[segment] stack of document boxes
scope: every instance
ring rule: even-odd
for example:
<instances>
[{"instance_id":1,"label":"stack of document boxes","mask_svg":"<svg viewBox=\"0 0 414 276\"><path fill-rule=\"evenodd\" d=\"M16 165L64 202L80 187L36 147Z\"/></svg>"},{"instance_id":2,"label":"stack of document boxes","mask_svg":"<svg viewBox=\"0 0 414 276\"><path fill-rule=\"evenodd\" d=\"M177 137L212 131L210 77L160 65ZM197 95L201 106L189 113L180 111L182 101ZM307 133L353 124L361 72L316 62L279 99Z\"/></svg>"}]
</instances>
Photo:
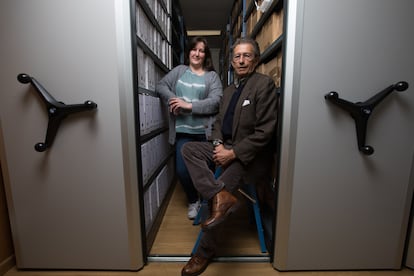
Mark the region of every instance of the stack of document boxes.
<instances>
[{"instance_id":1,"label":"stack of document boxes","mask_svg":"<svg viewBox=\"0 0 414 276\"><path fill-rule=\"evenodd\" d=\"M144 194L144 210L146 231L147 235L151 232L155 221L173 180L174 176L174 157L172 149L168 142L168 113L155 92L156 83L172 68L171 39L171 15L172 5L171 0L136 0L135 11L136 33L138 42L136 57L137 57L139 114L140 144L142 187Z\"/></svg>"}]
</instances>

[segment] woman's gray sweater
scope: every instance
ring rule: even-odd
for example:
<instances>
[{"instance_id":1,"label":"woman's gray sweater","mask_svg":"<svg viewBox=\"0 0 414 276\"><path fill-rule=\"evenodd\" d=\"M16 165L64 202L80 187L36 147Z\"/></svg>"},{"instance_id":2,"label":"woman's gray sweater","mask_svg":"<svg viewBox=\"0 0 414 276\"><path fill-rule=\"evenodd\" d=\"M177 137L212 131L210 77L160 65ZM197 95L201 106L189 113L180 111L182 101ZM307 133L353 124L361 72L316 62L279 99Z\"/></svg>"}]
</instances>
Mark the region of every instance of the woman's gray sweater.
<instances>
[{"instance_id":1,"label":"woman's gray sweater","mask_svg":"<svg viewBox=\"0 0 414 276\"><path fill-rule=\"evenodd\" d=\"M219 105L223 92L221 80L216 72L212 71L205 72L206 94L204 99L192 103L192 114L201 115L205 115L206 117L206 137L210 136L212 123L214 116L219 111ZM179 79L190 66L184 65L179 65L174 68L157 83L155 91L156 93L162 100L163 105L168 109L168 103L170 98L177 97L175 91L176 84ZM175 116L169 112L169 143L173 145L175 142L176 133L175 128Z\"/></svg>"}]
</instances>

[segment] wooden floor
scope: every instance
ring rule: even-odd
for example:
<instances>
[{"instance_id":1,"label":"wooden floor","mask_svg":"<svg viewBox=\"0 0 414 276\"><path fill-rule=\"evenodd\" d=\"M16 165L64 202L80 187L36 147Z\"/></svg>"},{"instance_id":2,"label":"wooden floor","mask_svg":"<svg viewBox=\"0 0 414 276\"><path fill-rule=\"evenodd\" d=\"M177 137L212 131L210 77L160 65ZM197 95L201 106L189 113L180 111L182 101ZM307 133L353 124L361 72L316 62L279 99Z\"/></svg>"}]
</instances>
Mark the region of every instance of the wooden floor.
<instances>
[{"instance_id":1,"label":"wooden floor","mask_svg":"<svg viewBox=\"0 0 414 276\"><path fill-rule=\"evenodd\" d=\"M414 270L405 269L397 271L330 271L324 272L320 271L312 272L280 272L273 269L269 263L223 263L215 262L210 264L206 270L202 275L205 276L234 276L265 276L269 275L274 276L414 276ZM60 272L52 271L19 271L14 268L5 274L5 276L166 276L181 275L180 272L184 263L179 263L151 262L138 272L110 272L100 271L96 272L92 271L64 271Z\"/></svg>"},{"instance_id":2,"label":"wooden floor","mask_svg":"<svg viewBox=\"0 0 414 276\"><path fill-rule=\"evenodd\" d=\"M193 222L187 218L187 205L185 197L180 185L177 184L170 201L154 243L150 251L150 256L168 256L172 255L185 256L189 256L193 248L198 235L200 231L200 225L193 225ZM221 228L222 231L220 251L218 253L219 256L266 256L269 254L261 254L260 245L257 235L255 224L250 221L248 215L247 204L243 204L241 208L233 215L229 219L228 223ZM240 200L247 201L239 194Z\"/></svg>"},{"instance_id":3,"label":"wooden floor","mask_svg":"<svg viewBox=\"0 0 414 276\"><path fill-rule=\"evenodd\" d=\"M187 219L186 214L187 207L183 193L180 186L176 185L159 230L149 254L151 260L151 256L163 257L176 256L188 257L190 254L199 231L199 226L193 226L191 221ZM405 268L397 271L323 271L301 272L281 272L274 269L270 262L223 262L215 261L210 264L206 271L202 274L207 276L228 275L246 276L255 275L294 276L408 276L414 276L414 270ZM260 252L260 246L257 238L254 224L249 224L246 209L242 210L230 220L233 227L228 227L229 230L223 232L222 249L219 253L222 256L242 256L246 255L261 256L268 256ZM4 276L102 276L160 276L179 275L185 261L149 261L140 271L133 272L105 271L24 271L14 268L8 271Z\"/></svg>"}]
</instances>

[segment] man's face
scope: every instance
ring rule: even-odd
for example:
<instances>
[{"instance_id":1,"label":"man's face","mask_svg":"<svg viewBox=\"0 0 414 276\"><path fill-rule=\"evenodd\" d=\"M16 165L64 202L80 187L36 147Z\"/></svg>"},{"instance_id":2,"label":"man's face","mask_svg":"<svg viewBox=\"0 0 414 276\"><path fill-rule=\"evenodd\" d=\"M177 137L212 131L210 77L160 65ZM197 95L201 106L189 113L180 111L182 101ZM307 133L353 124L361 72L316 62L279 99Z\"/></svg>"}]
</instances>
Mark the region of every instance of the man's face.
<instances>
[{"instance_id":1,"label":"man's face","mask_svg":"<svg viewBox=\"0 0 414 276\"><path fill-rule=\"evenodd\" d=\"M257 58L254 53L253 46L249 43L245 43L247 44L241 44L237 45L234 49L232 60L232 65L237 75L241 78L248 76L248 75L254 71L256 67L258 62Z\"/></svg>"}]
</instances>

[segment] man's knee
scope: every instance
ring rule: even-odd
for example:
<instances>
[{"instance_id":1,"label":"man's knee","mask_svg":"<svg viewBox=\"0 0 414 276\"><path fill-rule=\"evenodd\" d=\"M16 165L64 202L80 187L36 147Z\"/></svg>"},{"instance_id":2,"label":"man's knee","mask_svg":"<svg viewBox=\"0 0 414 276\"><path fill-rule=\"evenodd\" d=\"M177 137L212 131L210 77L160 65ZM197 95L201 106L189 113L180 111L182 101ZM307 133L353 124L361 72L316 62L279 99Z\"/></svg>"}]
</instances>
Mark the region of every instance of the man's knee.
<instances>
[{"instance_id":1,"label":"man's knee","mask_svg":"<svg viewBox=\"0 0 414 276\"><path fill-rule=\"evenodd\" d=\"M181 153L184 159L188 159L188 157L191 157L193 152L194 152L194 146L193 144L198 142L188 142L184 144L181 149Z\"/></svg>"}]
</instances>

